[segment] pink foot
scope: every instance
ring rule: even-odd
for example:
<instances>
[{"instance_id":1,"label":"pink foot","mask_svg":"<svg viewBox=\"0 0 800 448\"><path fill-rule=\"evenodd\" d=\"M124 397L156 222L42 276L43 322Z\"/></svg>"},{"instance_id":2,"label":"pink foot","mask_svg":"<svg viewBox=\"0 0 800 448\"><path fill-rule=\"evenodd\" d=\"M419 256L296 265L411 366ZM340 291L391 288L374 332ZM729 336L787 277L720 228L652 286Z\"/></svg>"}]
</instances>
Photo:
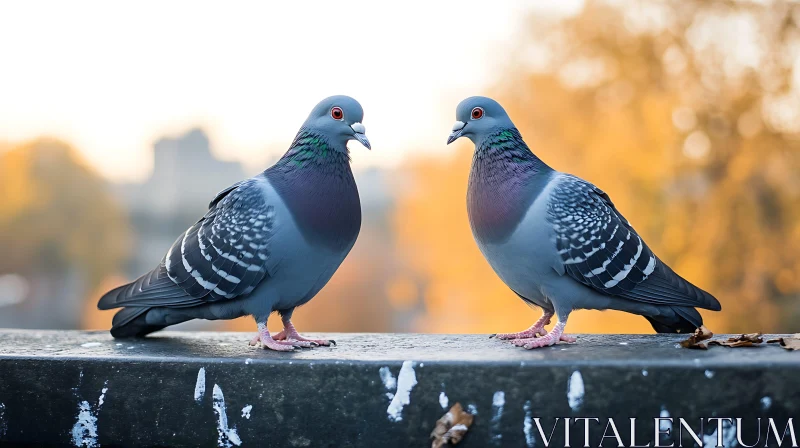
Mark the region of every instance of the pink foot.
<instances>
[{"instance_id":1,"label":"pink foot","mask_svg":"<svg viewBox=\"0 0 800 448\"><path fill-rule=\"evenodd\" d=\"M545 312L536 323L535 323L528 329L524 331L516 333L508 333L492 335L492 336L502 340L513 340L535 338L538 336L543 336L547 334L545 326L549 324L550 320L553 315L552 313Z\"/></svg>"},{"instance_id":2,"label":"pink foot","mask_svg":"<svg viewBox=\"0 0 800 448\"><path fill-rule=\"evenodd\" d=\"M558 322L554 328L548 333L542 337L538 338L523 338L510 341L516 346L520 346L526 349L530 349L551 346L560 341L569 342L575 342L577 338L562 334L566 323Z\"/></svg>"},{"instance_id":3,"label":"pink foot","mask_svg":"<svg viewBox=\"0 0 800 448\"><path fill-rule=\"evenodd\" d=\"M313 345L309 342L275 340L270 334L265 324L258 324L259 330L255 337L250 340L249 345L254 346L260 342L263 348L278 351L291 351L298 347L310 347Z\"/></svg>"},{"instance_id":4,"label":"pink foot","mask_svg":"<svg viewBox=\"0 0 800 448\"><path fill-rule=\"evenodd\" d=\"M331 340L310 339L304 337L299 334L290 320L284 320L284 329L273 336L276 341L285 341L293 343L309 344L307 345L302 345L303 347L324 346L336 345L335 341Z\"/></svg>"},{"instance_id":5,"label":"pink foot","mask_svg":"<svg viewBox=\"0 0 800 448\"><path fill-rule=\"evenodd\" d=\"M259 333L250 341L249 345L254 346L260 342L263 348L278 351L293 351L294 349L293 345L286 344L282 341L274 341L267 331L265 334Z\"/></svg>"},{"instance_id":6,"label":"pink foot","mask_svg":"<svg viewBox=\"0 0 800 448\"><path fill-rule=\"evenodd\" d=\"M281 340L276 340L272 337L270 344L275 344L295 347L295 346L299 347L300 345L285 341ZM262 336L260 333L256 333L249 343L250 346L254 346L259 344L261 342L263 345Z\"/></svg>"}]
</instances>

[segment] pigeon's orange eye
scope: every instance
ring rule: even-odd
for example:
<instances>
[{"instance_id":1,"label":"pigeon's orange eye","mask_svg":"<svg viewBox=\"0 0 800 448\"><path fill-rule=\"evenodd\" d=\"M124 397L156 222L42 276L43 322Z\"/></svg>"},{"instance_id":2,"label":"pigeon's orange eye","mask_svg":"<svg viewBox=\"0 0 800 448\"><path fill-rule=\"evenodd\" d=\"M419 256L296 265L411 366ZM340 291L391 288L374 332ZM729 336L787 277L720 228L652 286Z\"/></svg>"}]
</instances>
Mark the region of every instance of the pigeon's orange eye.
<instances>
[{"instance_id":1,"label":"pigeon's orange eye","mask_svg":"<svg viewBox=\"0 0 800 448\"><path fill-rule=\"evenodd\" d=\"M480 107L476 107L472 109L471 113L471 117L473 120L477 120L483 117L484 113L484 110Z\"/></svg>"},{"instance_id":2,"label":"pigeon's orange eye","mask_svg":"<svg viewBox=\"0 0 800 448\"><path fill-rule=\"evenodd\" d=\"M344 116L343 110L339 107L333 107L331 110L331 117L335 119L336 120L342 120Z\"/></svg>"}]
</instances>

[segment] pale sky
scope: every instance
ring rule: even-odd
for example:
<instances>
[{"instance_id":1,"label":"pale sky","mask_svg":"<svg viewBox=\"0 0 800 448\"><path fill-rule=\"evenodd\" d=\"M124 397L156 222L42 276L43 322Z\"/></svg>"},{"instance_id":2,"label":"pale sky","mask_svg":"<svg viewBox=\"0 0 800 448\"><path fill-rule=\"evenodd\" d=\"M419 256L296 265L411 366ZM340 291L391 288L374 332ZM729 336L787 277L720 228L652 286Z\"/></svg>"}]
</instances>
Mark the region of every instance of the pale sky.
<instances>
[{"instance_id":1,"label":"pale sky","mask_svg":"<svg viewBox=\"0 0 800 448\"><path fill-rule=\"evenodd\" d=\"M462 1L394 2L375 1L341 2L252 2L142 1L122 3L98 0L61 2L17 1L0 3L0 141L20 141L46 135L61 138L76 146L91 164L104 175L119 180L143 179L151 170L151 143L163 135L176 135L196 125L209 132L216 155L262 168L270 156L283 152L314 105L325 96L345 93L360 101L365 110L364 123L374 151L368 152L353 141L350 145L356 169L375 165L392 166L414 150L447 151L444 143L454 119L455 104L465 96L484 93L506 61L512 38L528 12L561 14L579 9L581 0L534 5L517 2Z\"/></svg>"}]
</instances>

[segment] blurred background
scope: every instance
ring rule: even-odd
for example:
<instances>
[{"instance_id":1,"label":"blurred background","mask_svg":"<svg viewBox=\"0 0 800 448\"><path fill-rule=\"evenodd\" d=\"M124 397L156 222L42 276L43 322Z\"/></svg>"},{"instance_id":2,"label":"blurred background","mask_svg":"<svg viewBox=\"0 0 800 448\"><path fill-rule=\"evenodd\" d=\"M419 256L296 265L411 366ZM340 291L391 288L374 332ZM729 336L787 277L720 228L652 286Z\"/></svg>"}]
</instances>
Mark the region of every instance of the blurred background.
<instances>
[{"instance_id":1,"label":"blurred background","mask_svg":"<svg viewBox=\"0 0 800 448\"><path fill-rule=\"evenodd\" d=\"M280 157L312 107L325 96L348 93L362 103L373 152L351 142L353 165L362 200L363 226L354 249L325 289L294 316L302 331L505 332L526 329L537 317L494 274L473 243L464 204L473 145L464 139L445 147L458 102L468 95L488 95L502 102L534 152L554 168L581 176L603 188L659 256L683 276L719 297L724 312L703 314L714 332L800 332L800 4L774 1L684 0L565 0L523 3L459 2L240 3L211 6L195 2L6 2L0 5L0 327L108 329L113 312L94 308L101 294L152 269L179 233L201 216L216 191L263 170ZM579 311L571 315L569 332L652 333L644 318L612 312ZM192 322L178 328L255 331L251 318L227 322Z\"/></svg>"}]
</instances>

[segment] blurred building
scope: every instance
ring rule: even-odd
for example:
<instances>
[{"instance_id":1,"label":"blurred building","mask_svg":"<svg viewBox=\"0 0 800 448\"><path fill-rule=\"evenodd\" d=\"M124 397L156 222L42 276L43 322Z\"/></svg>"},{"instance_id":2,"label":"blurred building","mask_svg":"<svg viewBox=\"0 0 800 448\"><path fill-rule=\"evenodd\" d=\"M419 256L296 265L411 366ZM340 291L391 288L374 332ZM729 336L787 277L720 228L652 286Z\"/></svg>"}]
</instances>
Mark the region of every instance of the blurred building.
<instances>
[{"instance_id":1,"label":"blurred building","mask_svg":"<svg viewBox=\"0 0 800 448\"><path fill-rule=\"evenodd\" d=\"M125 272L132 279L152 269L181 232L203 215L209 202L217 192L246 177L243 167L238 162L222 161L212 154L209 139L202 129L193 129L178 137L163 137L153 145L154 164L151 176L142 183L130 183L117 185L115 189L120 200L129 213L134 233L133 250L130 255Z\"/></svg>"}]
</instances>

